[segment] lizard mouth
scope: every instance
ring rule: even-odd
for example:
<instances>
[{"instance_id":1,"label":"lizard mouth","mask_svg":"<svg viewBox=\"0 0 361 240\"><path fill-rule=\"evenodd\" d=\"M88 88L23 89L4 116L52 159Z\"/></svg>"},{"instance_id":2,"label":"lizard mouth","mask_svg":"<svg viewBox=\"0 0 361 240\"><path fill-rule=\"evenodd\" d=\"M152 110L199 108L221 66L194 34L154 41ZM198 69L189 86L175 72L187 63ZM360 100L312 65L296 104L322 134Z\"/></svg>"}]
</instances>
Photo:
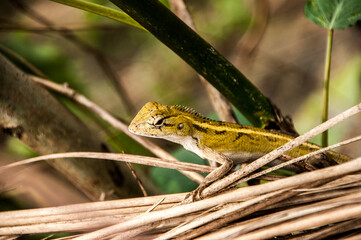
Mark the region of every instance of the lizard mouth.
<instances>
[{"instance_id":1,"label":"lizard mouth","mask_svg":"<svg viewBox=\"0 0 361 240\"><path fill-rule=\"evenodd\" d=\"M153 137L157 136L157 134L149 132L149 126L144 126L144 124L136 124L130 123L129 127L128 125L128 130L132 133L138 135L151 137L155 136ZM153 127L152 129L154 129Z\"/></svg>"},{"instance_id":2,"label":"lizard mouth","mask_svg":"<svg viewBox=\"0 0 361 240\"><path fill-rule=\"evenodd\" d=\"M131 123L128 127L128 129L130 132L135 134L135 128L134 124Z\"/></svg>"}]
</instances>

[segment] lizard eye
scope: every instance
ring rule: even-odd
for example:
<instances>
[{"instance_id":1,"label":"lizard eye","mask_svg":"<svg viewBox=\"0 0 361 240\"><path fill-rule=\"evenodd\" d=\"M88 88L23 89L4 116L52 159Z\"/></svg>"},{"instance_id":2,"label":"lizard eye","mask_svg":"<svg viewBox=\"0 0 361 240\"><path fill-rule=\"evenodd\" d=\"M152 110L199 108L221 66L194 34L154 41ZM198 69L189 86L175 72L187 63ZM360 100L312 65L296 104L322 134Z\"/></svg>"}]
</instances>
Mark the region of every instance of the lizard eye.
<instances>
[{"instance_id":1,"label":"lizard eye","mask_svg":"<svg viewBox=\"0 0 361 240\"><path fill-rule=\"evenodd\" d=\"M180 130L184 128L184 124L183 123L180 123L177 125L177 129Z\"/></svg>"},{"instance_id":2,"label":"lizard eye","mask_svg":"<svg viewBox=\"0 0 361 240\"><path fill-rule=\"evenodd\" d=\"M158 120L154 123L155 126L159 126L163 125L164 119L165 118L162 118Z\"/></svg>"}]
</instances>

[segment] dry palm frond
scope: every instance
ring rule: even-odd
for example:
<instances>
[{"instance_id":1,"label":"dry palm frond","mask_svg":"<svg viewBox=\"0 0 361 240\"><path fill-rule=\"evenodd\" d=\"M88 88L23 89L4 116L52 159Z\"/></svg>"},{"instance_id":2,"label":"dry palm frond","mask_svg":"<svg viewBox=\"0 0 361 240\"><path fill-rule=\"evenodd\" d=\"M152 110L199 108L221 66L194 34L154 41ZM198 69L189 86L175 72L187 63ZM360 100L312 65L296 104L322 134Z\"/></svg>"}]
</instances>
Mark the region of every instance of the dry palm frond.
<instances>
[{"instance_id":1,"label":"dry palm frond","mask_svg":"<svg viewBox=\"0 0 361 240\"><path fill-rule=\"evenodd\" d=\"M179 205L184 198L186 194L173 194L149 197L88 203L48 208L13 211L0 213L0 234L7 236L25 234L62 232L86 233L75 238L77 239L125 239L141 235L159 239L181 238L190 239L202 235L204 239L234 238L245 239L260 239L291 234L295 237L303 235L313 237L338 234L359 229L361 209L361 157L347 163L262 184L241 188L237 188L197 202Z\"/></svg>"}]
</instances>

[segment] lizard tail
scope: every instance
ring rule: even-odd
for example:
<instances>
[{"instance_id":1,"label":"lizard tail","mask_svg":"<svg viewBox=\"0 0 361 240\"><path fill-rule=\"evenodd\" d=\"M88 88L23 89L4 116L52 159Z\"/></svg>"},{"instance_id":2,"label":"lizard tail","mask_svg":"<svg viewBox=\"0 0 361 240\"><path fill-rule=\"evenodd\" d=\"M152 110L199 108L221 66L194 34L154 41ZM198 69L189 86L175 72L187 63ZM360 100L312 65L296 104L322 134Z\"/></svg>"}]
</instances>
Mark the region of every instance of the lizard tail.
<instances>
[{"instance_id":1,"label":"lizard tail","mask_svg":"<svg viewBox=\"0 0 361 240\"><path fill-rule=\"evenodd\" d=\"M327 150L326 155L331 158L339 164L340 164L350 161L352 158L346 155L342 154L332 151L328 151Z\"/></svg>"}]
</instances>

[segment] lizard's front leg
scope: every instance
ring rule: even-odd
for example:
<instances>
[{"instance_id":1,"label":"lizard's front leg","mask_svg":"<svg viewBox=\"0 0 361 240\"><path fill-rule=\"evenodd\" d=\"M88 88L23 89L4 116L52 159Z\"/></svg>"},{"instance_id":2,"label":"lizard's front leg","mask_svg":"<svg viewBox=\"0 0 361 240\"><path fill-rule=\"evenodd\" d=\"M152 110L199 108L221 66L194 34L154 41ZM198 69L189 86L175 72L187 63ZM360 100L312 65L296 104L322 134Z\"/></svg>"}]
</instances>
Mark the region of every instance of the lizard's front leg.
<instances>
[{"instance_id":1,"label":"lizard's front leg","mask_svg":"<svg viewBox=\"0 0 361 240\"><path fill-rule=\"evenodd\" d=\"M202 148L203 157L209 160L214 161L215 161L221 164L221 166L220 166L207 175L202 183L196 189L186 196L186 200L190 197L192 201L200 199L200 195L203 189L213 182L221 178L228 172L232 169L233 165L233 161L227 157L223 154L205 146L203 150Z\"/></svg>"}]
</instances>

